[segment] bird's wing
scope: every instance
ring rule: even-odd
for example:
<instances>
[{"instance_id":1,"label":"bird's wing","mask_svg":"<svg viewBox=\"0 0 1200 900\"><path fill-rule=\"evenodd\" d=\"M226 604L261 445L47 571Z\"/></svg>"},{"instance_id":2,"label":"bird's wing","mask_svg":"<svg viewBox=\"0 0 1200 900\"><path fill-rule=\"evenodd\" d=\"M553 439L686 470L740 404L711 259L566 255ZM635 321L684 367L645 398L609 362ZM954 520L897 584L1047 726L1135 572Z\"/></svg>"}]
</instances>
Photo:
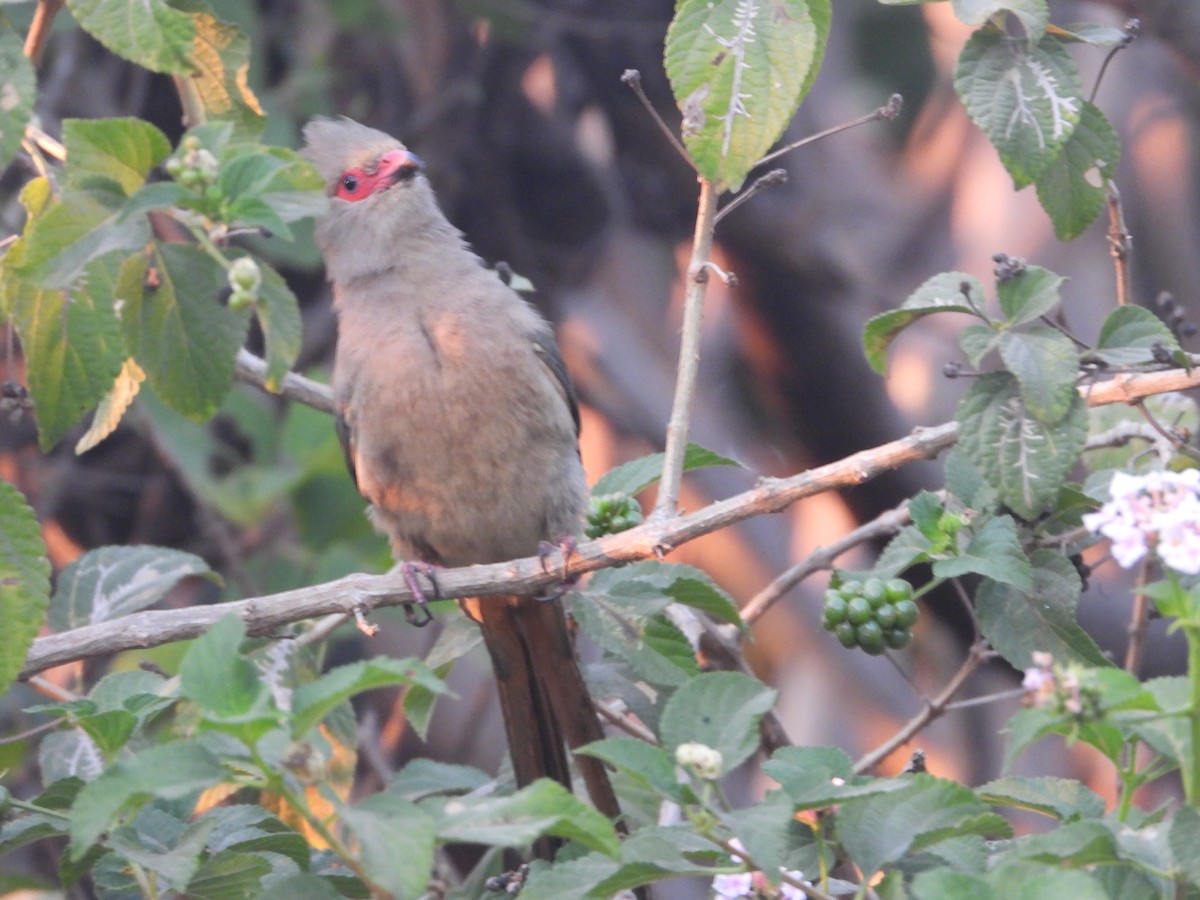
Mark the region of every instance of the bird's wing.
<instances>
[{"instance_id":1,"label":"bird's wing","mask_svg":"<svg viewBox=\"0 0 1200 900\"><path fill-rule=\"evenodd\" d=\"M355 451L353 430L344 407L339 405L335 417L335 430L340 442L348 470L356 488L359 488L355 462Z\"/></svg>"},{"instance_id":2,"label":"bird's wing","mask_svg":"<svg viewBox=\"0 0 1200 900\"><path fill-rule=\"evenodd\" d=\"M577 437L580 430L580 417L576 394L560 351L548 328L545 332L539 331L529 336L535 355L552 375L562 397L569 409L574 423Z\"/></svg>"}]
</instances>

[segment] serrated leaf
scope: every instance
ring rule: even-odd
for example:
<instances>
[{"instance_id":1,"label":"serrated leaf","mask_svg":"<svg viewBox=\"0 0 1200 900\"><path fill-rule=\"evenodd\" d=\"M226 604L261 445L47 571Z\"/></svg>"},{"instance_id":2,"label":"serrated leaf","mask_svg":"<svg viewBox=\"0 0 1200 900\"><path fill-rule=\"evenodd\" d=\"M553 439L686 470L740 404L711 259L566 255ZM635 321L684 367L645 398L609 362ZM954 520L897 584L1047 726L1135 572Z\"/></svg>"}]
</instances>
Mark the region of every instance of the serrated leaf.
<instances>
[{"instance_id":1,"label":"serrated leaf","mask_svg":"<svg viewBox=\"0 0 1200 900\"><path fill-rule=\"evenodd\" d=\"M929 491L921 491L909 501L908 507L909 515L913 524L921 533L925 537L932 541L941 538L944 533L940 523L944 509L944 504L938 495Z\"/></svg>"},{"instance_id":2,"label":"serrated leaf","mask_svg":"<svg viewBox=\"0 0 1200 900\"><path fill-rule=\"evenodd\" d=\"M730 771L750 756L759 746L758 724L760 719L774 704L777 693L752 677L734 672L707 672L694 677L675 692L667 702L660 721L660 730L664 746L672 753L681 743L696 742L711 747L722 754L724 771Z\"/></svg>"},{"instance_id":3,"label":"serrated leaf","mask_svg":"<svg viewBox=\"0 0 1200 900\"><path fill-rule=\"evenodd\" d=\"M732 598L714 582L706 572L690 565L650 560L639 562L617 569L608 569L594 577L589 589L613 597L635 597L639 595L663 596L689 607L700 610L721 621L731 624L742 624L737 607Z\"/></svg>"},{"instance_id":4,"label":"serrated leaf","mask_svg":"<svg viewBox=\"0 0 1200 900\"><path fill-rule=\"evenodd\" d=\"M1082 89L1074 61L1056 38L1045 36L1034 45L1010 37L994 28L984 27L973 34L962 51L955 72L955 87L973 121L983 130L998 151L1018 190L1036 180L1058 155L1080 120L1083 102Z\"/></svg>"},{"instance_id":5,"label":"serrated leaf","mask_svg":"<svg viewBox=\"0 0 1200 900\"><path fill-rule=\"evenodd\" d=\"M996 346L1001 336L992 326L983 324L970 324L961 331L958 338L960 346L971 365L978 368L983 360Z\"/></svg>"},{"instance_id":6,"label":"serrated leaf","mask_svg":"<svg viewBox=\"0 0 1200 900\"><path fill-rule=\"evenodd\" d=\"M916 526L906 526L887 544L876 561L873 571L880 577L895 577L915 563L929 561L932 544L931 540L924 536Z\"/></svg>"},{"instance_id":7,"label":"serrated leaf","mask_svg":"<svg viewBox=\"0 0 1200 900\"><path fill-rule=\"evenodd\" d=\"M164 160L170 152L170 143L161 131L148 122L133 118L113 118L109 119L66 119L63 124L63 140L67 153L67 185L85 189L99 180L103 186L117 187L127 198L142 187L150 170Z\"/></svg>"},{"instance_id":8,"label":"serrated leaf","mask_svg":"<svg viewBox=\"0 0 1200 900\"><path fill-rule=\"evenodd\" d=\"M268 852L285 855L303 868L309 867L311 853L307 843L301 835L287 827L283 822L257 805L244 804L215 807L204 813L204 817L215 821L215 826L209 838L208 849L216 854L225 850Z\"/></svg>"},{"instance_id":9,"label":"serrated leaf","mask_svg":"<svg viewBox=\"0 0 1200 900\"><path fill-rule=\"evenodd\" d=\"M282 277L272 266L259 258L257 262L263 279L254 311L264 336L266 364L265 385L268 390L277 392L281 389L283 378L291 368L299 354L302 337L302 323L297 299Z\"/></svg>"},{"instance_id":10,"label":"serrated leaf","mask_svg":"<svg viewBox=\"0 0 1200 900\"><path fill-rule=\"evenodd\" d=\"M1001 13L1008 12L1015 16L1021 23L1029 39L1033 41L1039 40L1046 29L1049 18L1049 12L1045 0L952 0L952 5L957 19L969 25L982 25Z\"/></svg>"},{"instance_id":11,"label":"serrated leaf","mask_svg":"<svg viewBox=\"0 0 1200 900\"><path fill-rule=\"evenodd\" d=\"M1194 807L1183 805L1177 810L1171 826L1168 840L1176 865L1194 885L1200 885L1200 815Z\"/></svg>"},{"instance_id":12,"label":"serrated leaf","mask_svg":"<svg viewBox=\"0 0 1200 900\"><path fill-rule=\"evenodd\" d=\"M998 343L999 352L1006 368L1017 378L1025 405L1031 415L1045 425L1056 425L1068 412L1077 397L1075 382L1079 372L1079 359L1074 343L1060 332L1047 326L1034 326L1023 332L1008 331L1002 334Z\"/></svg>"},{"instance_id":13,"label":"serrated leaf","mask_svg":"<svg viewBox=\"0 0 1200 900\"><path fill-rule=\"evenodd\" d=\"M687 792L685 785L680 783L674 762L665 750L639 739L625 736L617 736L588 744L576 752L602 760L627 775L642 786L676 802L683 803Z\"/></svg>"},{"instance_id":14,"label":"serrated leaf","mask_svg":"<svg viewBox=\"0 0 1200 900\"><path fill-rule=\"evenodd\" d=\"M937 561L932 568L938 578L952 578L970 574L978 574L1002 583L1013 585L1023 590L1033 590L1034 582L1030 561L1021 546L1015 523L1011 516L1000 516L990 520L972 536L966 548L957 556Z\"/></svg>"},{"instance_id":15,"label":"serrated leaf","mask_svg":"<svg viewBox=\"0 0 1200 900\"><path fill-rule=\"evenodd\" d=\"M128 346L144 370L153 389L171 407L182 414L200 420L213 416L232 384L234 360L247 332L249 314L223 307L218 300L227 282L224 268L195 244L159 244L154 245L148 286L126 300L121 320ZM134 276L146 261L139 257L130 260Z\"/></svg>"},{"instance_id":16,"label":"serrated leaf","mask_svg":"<svg viewBox=\"0 0 1200 900\"><path fill-rule=\"evenodd\" d=\"M1110 900L1096 881L1083 871L1063 868L1024 860L1007 859L999 862L986 876L997 897L1016 898L1023 900L1058 900L1068 897L1072 900Z\"/></svg>"},{"instance_id":17,"label":"serrated leaf","mask_svg":"<svg viewBox=\"0 0 1200 900\"><path fill-rule=\"evenodd\" d=\"M314 681L304 684L297 688L293 696L292 734L298 737L302 736L336 706L358 693L372 688L400 684L418 684L435 693L443 693L448 688L423 662L413 659L380 658L356 662L332 669Z\"/></svg>"},{"instance_id":18,"label":"serrated leaf","mask_svg":"<svg viewBox=\"0 0 1200 900\"><path fill-rule=\"evenodd\" d=\"M729 826L742 845L764 874L775 873L788 868L789 857L801 844L814 842L811 826L797 820L795 804L783 790L770 791L758 804L732 812L728 819Z\"/></svg>"},{"instance_id":19,"label":"serrated leaf","mask_svg":"<svg viewBox=\"0 0 1200 900\"><path fill-rule=\"evenodd\" d=\"M59 577L50 610L49 623L53 630L61 631L122 617L146 608L158 602L184 577L200 575L219 582L218 578L203 559L192 554L172 549L149 546L113 546L89 551L72 562Z\"/></svg>"},{"instance_id":20,"label":"serrated leaf","mask_svg":"<svg viewBox=\"0 0 1200 900\"><path fill-rule=\"evenodd\" d=\"M468 793L482 787L492 780L485 772L469 766L445 763L423 758L416 758L406 763L385 788L387 792L413 802L435 795Z\"/></svg>"},{"instance_id":21,"label":"serrated leaf","mask_svg":"<svg viewBox=\"0 0 1200 900\"><path fill-rule=\"evenodd\" d=\"M691 645L684 636L663 617L633 609L623 602L616 602L590 589L588 600L574 605L573 614L582 632L609 653L628 663L642 680L664 687L675 687L686 683L698 670ZM655 603L665 607L670 601L660 597Z\"/></svg>"},{"instance_id":22,"label":"serrated leaf","mask_svg":"<svg viewBox=\"0 0 1200 900\"><path fill-rule=\"evenodd\" d=\"M189 67L181 74L186 75L186 82L205 110L207 119L232 123L235 134L244 138L259 135L265 126L265 117L259 102L249 86L250 49L249 38L239 29L216 18L205 4L190 0L177 5L190 9L191 24L195 37L190 50Z\"/></svg>"},{"instance_id":23,"label":"serrated leaf","mask_svg":"<svg viewBox=\"0 0 1200 900\"><path fill-rule=\"evenodd\" d=\"M1094 819L1103 816L1106 805L1104 799L1081 783L1072 779L1049 777L1036 778L1009 776L994 780L975 789L976 793L985 802L995 805L1033 810L1060 820L1066 820L1080 817Z\"/></svg>"},{"instance_id":24,"label":"serrated leaf","mask_svg":"<svg viewBox=\"0 0 1200 900\"><path fill-rule=\"evenodd\" d=\"M959 784L922 774L906 776L912 783L903 790L844 802L837 817L837 834L852 860L868 877L890 863L896 862L912 849L919 849L946 838L968 834L1003 836L1011 832L1003 818L994 814L968 789Z\"/></svg>"},{"instance_id":25,"label":"serrated leaf","mask_svg":"<svg viewBox=\"0 0 1200 900\"><path fill-rule=\"evenodd\" d=\"M1059 865L1066 863L1078 867L1117 863L1118 858L1112 832L1102 822L1093 820L1068 821L1057 828L1041 834L1020 836L1008 848L1009 858L1033 859Z\"/></svg>"},{"instance_id":26,"label":"serrated leaf","mask_svg":"<svg viewBox=\"0 0 1200 900\"><path fill-rule=\"evenodd\" d=\"M919 318L936 313L953 312L979 316L984 295L981 283L971 275L959 272L947 272L933 276L913 292L898 309L872 317L864 327L863 346L869 363L876 372L885 374L887 366L886 353L890 344L900 331ZM974 300L975 306L968 302L964 291Z\"/></svg>"},{"instance_id":27,"label":"serrated leaf","mask_svg":"<svg viewBox=\"0 0 1200 900\"><path fill-rule=\"evenodd\" d=\"M990 484L997 489L1001 501L1023 518L1032 519L1043 513L1057 496L1067 474L1078 458L1086 439L1087 425L1087 408L1081 397L1075 396L1065 417L1052 427L1042 423L1028 411L1016 378L1008 373L992 373L979 378L960 403L957 416L960 427L959 448Z\"/></svg>"},{"instance_id":28,"label":"serrated leaf","mask_svg":"<svg viewBox=\"0 0 1200 900\"><path fill-rule=\"evenodd\" d=\"M1041 173L1035 182L1039 201L1050 217L1059 240L1068 241L1082 234L1105 208L1107 196L1107 185L1113 176L1120 157L1120 140L1115 130L1101 111L1089 102L1084 102L1079 123L1057 157Z\"/></svg>"},{"instance_id":29,"label":"serrated leaf","mask_svg":"<svg viewBox=\"0 0 1200 900\"><path fill-rule=\"evenodd\" d=\"M93 780L103 773L106 761L98 746L82 728L72 728L53 732L45 736L38 748L38 765L44 779L48 782L66 779Z\"/></svg>"},{"instance_id":30,"label":"serrated leaf","mask_svg":"<svg viewBox=\"0 0 1200 900\"><path fill-rule=\"evenodd\" d=\"M222 159L218 183L223 195L236 201L253 200L264 204L278 222L288 222L321 214L329 204L324 192L324 182L313 166L293 151L285 148L256 145L234 145ZM285 225L282 232L275 233L285 235L290 234ZM246 221L240 224L257 224Z\"/></svg>"},{"instance_id":31,"label":"serrated leaf","mask_svg":"<svg viewBox=\"0 0 1200 900\"><path fill-rule=\"evenodd\" d=\"M1053 272L1039 266L1029 265L1022 271L1010 278L997 281L997 298L1008 327L1015 327L1035 320L1051 311L1060 301L1060 289L1065 279Z\"/></svg>"},{"instance_id":32,"label":"serrated leaf","mask_svg":"<svg viewBox=\"0 0 1200 900\"><path fill-rule=\"evenodd\" d=\"M601 476L592 489L593 496L621 492L633 496L660 480L664 454L654 453L620 465ZM696 444L689 444L685 452L684 471L717 466L728 466L743 467L738 462L710 451Z\"/></svg>"},{"instance_id":33,"label":"serrated leaf","mask_svg":"<svg viewBox=\"0 0 1200 900\"><path fill-rule=\"evenodd\" d=\"M116 830L106 842L111 849L127 860L160 877L165 886L177 890L183 890L199 866L201 856L209 835L215 824L215 820L202 820L191 825L178 835L163 833L164 829L158 829L150 840L140 840L135 828L127 827Z\"/></svg>"},{"instance_id":34,"label":"serrated leaf","mask_svg":"<svg viewBox=\"0 0 1200 900\"><path fill-rule=\"evenodd\" d=\"M81 27L114 53L152 71L166 73L182 73L187 70L195 34L190 16L174 8L165 0L68 0L68 8Z\"/></svg>"},{"instance_id":35,"label":"serrated leaf","mask_svg":"<svg viewBox=\"0 0 1200 900\"><path fill-rule=\"evenodd\" d=\"M0 479L0 619L5 625L0 631L0 684L7 686L21 671L30 645L44 619L49 597L50 565L37 518L20 491L6 481Z\"/></svg>"},{"instance_id":36,"label":"serrated leaf","mask_svg":"<svg viewBox=\"0 0 1200 900\"><path fill-rule=\"evenodd\" d=\"M13 160L20 149L26 128L32 115L37 93L36 77L30 60L24 55L21 38L13 31L6 27L0 34L0 168L5 168Z\"/></svg>"},{"instance_id":37,"label":"serrated leaf","mask_svg":"<svg viewBox=\"0 0 1200 900\"><path fill-rule=\"evenodd\" d=\"M1157 344L1171 353L1179 349L1178 341L1170 330L1154 313L1144 307L1123 304L1107 316L1101 328L1094 354L1111 365L1131 365L1155 361L1154 349Z\"/></svg>"},{"instance_id":38,"label":"serrated leaf","mask_svg":"<svg viewBox=\"0 0 1200 900\"><path fill-rule=\"evenodd\" d=\"M810 73L818 67L828 28L829 0L681 0L667 34L664 58L673 91L684 116L683 140L702 175L723 189L736 190L752 167L781 135L810 83Z\"/></svg>"},{"instance_id":39,"label":"serrated leaf","mask_svg":"<svg viewBox=\"0 0 1200 900\"><path fill-rule=\"evenodd\" d=\"M557 782L542 778L508 797L459 799L443 809L444 819L438 822L438 837L445 841L515 847L527 845L542 835L559 836L615 858L621 847L612 823L596 809L573 795Z\"/></svg>"},{"instance_id":40,"label":"serrated leaf","mask_svg":"<svg viewBox=\"0 0 1200 900\"><path fill-rule=\"evenodd\" d=\"M204 860L187 883L183 893L191 900L232 900L263 895L265 879L274 871L270 861L260 854L240 852L221 852ZM287 894L290 899L295 895Z\"/></svg>"},{"instance_id":41,"label":"serrated leaf","mask_svg":"<svg viewBox=\"0 0 1200 900\"><path fill-rule=\"evenodd\" d=\"M996 895L984 879L972 874L954 871L948 868L937 868L919 873L913 881L911 889L913 897L917 900L941 900L952 897L969 897L973 900L994 900ZM880 0L880 2L892 2L892 0Z\"/></svg>"},{"instance_id":42,"label":"serrated leaf","mask_svg":"<svg viewBox=\"0 0 1200 900\"><path fill-rule=\"evenodd\" d=\"M80 455L95 447L115 430L139 391L141 384L145 379L145 373L133 358L127 358L108 392L98 403L90 426L77 442L74 449L76 454Z\"/></svg>"},{"instance_id":43,"label":"serrated leaf","mask_svg":"<svg viewBox=\"0 0 1200 900\"><path fill-rule=\"evenodd\" d=\"M149 747L130 758L119 760L81 790L71 810L70 833L71 837L70 856L77 861L111 824L117 813L152 797L171 800L197 793L223 780L225 772L216 756L199 742L183 740Z\"/></svg>"},{"instance_id":44,"label":"serrated leaf","mask_svg":"<svg viewBox=\"0 0 1200 900\"><path fill-rule=\"evenodd\" d=\"M341 817L358 839L361 864L373 882L397 900L407 900L424 894L433 867L435 837L433 817L421 808L394 795L380 793L368 797L353 807L343 808Z\"/></svg>"},{"instance_id":45,"label":"serrated leaf","mask_svg":"<svg viewBox=\"0 0 1200 900\"><path fill-rule=\"evenodd\" d=\"M1059 552L1043 548L1032 551L1030 557L1033 567L1032 585L1025 589L988 580L981 585L976 596L976 612L982 634L1015 668L1024 669L1032 665L1031 654L1036 651L1050 652L1059 660L1077 660L1091 665L1106 666L1111 664L1092 639L1076 622L1075 613L1082 586L1079 575L1073 564Z\"/></svg>"},{"instance_id":46,"label":"serrated leaf","mask_svg":"<svg viewBox=\"0 0 1200 900\"><path fill-rule=\"evenodd\" d=\"M235 614L227 614L190 646L180 665L180 694L198 703L203 718L213 723L228 724L258 723L251 733L258 738L279 718L279 713L273 708L270 688L258 670L239 650L246 633L245 624Z\"/></svg>"}]
</instances>

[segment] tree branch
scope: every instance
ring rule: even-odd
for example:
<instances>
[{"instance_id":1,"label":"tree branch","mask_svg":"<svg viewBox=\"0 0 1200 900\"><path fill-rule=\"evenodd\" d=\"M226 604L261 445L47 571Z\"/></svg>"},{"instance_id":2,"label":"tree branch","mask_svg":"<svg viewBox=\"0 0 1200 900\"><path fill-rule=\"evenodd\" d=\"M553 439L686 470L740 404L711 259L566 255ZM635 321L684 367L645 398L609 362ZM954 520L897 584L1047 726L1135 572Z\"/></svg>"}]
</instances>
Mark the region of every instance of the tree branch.
<instances>
[{"instance_id":1,"label":"tree branch","mask_svg":"<svg viewBox=\"0 0 1200 900\"><path fill-rule=\"evenodd\" d=\"M279 391L271 391L266 384L267 363L244 348L239 351L236 359L235 376L238 380L261 388L269 393L275 393L323 412L334 414L336 410L331 389L326 385L292 372L286 373Z\"/></svg>"}]
</instances>

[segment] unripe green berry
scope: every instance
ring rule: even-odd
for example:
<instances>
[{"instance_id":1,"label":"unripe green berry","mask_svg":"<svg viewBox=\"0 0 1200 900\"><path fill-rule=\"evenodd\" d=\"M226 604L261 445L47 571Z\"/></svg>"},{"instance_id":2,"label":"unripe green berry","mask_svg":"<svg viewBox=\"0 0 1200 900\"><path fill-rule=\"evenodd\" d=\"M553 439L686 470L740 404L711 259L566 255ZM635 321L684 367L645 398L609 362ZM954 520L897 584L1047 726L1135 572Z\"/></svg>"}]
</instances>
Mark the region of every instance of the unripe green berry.
<instances>
[{"instance_id":1,"label":"unripe green berry","mask_svg":"<svg viewBox=\"0 0 1200 900\"><path fill-rule=\"evenodd\" d=\"M856 646L858 641L857 630L851 623L845 621L838 624L833 630L834 635L845 648L850 649Z\"/></svg>"},{"instance_id":2,"label":"unripe green berry","mask_svg":"<svg viewBox=\"0 0 1200 900\"><path fill-rule=\"evenodd\" d=\"M837 590L826 590L823 611L823 620L827 629L832 629L832 627L845 620L847 612L847 602Z\"/></svg>"},{"instance_id":3,"label":"unripe green berry","mask_svg":"<svg viewBox=\"0 0 1200 900\"><path fill-rule=\"evenodd\" d=\"M884 640L888 647L895 649L901 649L908 645L912 639L912 632L905 629L900 629L894 628L883 631L883 636Z\"/></svg>"},{"instance_id":4,"label":"unripe green berry","mask_svg":"<svg viewBox=\"0 0 1200 900\"><path fill-rule=\"evenodd\" d=\"M889 603L885 603L876 609L874 615L874 620L885 630L890 628L896 623L898 614L895 606Z\"/></svg>"},{"instance_id":5,"label":"unripe green berry","mask_svg":"<svg viewBox=\"0 0 1200 900\"><path fill-rule=\"evenodd\" d=\"M873 577L868 579L863 585L863 589L862 593L864 597L873 608L877 608L887 602L887 597L883 580Z\"/></svg>"},{"instance_id":6,"label":"unripe green berry","mask_svg":"<svg viewBox=\"0 0 1200 900\"><path fill-rule=\"evenodd\" d=\"M257 299L255 295L245 291L238 289L230 293L227 305L229 309L236 311L243 311L249 309L255 305Z\"/></svg>"},{"instance_id":7,"label":"unripe green berry","mask_svg":"<svg viewBox=\"0 0 1200 900\"><path fill-rule=\"evenodd\" d=\"M846 581L839 585L839 589L845 598L849 599L855 596L861 596L863 589L862 582L852 579Z\"/></svg>"},{"instance_id":8,"label":"unripe green berry","mask_svg":"<svg viewBox=\"0 0 1200 900\"><path fill-rule=\"evenodd\" d=\"M236 290L240 289L252 294L257 293L262 281L262 276L260 268L254 259L248 256L243 256L234 260L229 268L227 277L229 285Z\"/></svg>"},{"instance_id":9,"label":"unripe green berry","mask_svg":"<svg viewBox=\"0 0 1200 900\"><path fill-rule=\"evenodd\" d=\"M857 626L861 625L871 619L873 611L868 601L863 596L856 596L849 600L847 604L847 618L849 622Z\"/></svg>"},{"instance_id":10,"label":"unripe green berry","mask_svg":"<svg viewBox=\"0 0 1200 900\"><path fill-rule=\"evenodd\" d=\"M905 599L911 598L913 591L912 585L906 580L899 578L895 578L888 581L885 586L889 602L895 603Z\"/></svg>"},{"instance_id":11,"label":"unripe green berry","mask_svg":"<svg viewBox=\"0 0 1200 900\"><path fill-rule=\"evenodd\" d=\"M916 622L919 617L919 609L915 601L909 599L898 601L895 605L897 615L896 620L896 626L905 629L910 629Z\"/></svg>"},{"instance_id":12,"label":"unripe green berry","mask_svg":"<svg viewBox=\"0 0 1200 900\"><path fill-rule=\"evenodd\" d=\"M872 655L880 655L886 648L884 640L883 631L875 621L868 621L857 627L857 633L858 645L866 652Z\"/></svg>"}]
</instances>

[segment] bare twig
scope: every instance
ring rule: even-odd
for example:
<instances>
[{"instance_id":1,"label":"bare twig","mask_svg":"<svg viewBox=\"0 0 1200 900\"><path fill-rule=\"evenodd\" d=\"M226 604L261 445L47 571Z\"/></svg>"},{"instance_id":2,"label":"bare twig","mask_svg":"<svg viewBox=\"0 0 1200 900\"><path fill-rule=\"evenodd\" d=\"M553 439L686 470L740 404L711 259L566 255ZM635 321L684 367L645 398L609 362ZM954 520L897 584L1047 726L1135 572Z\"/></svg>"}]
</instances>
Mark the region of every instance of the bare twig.
<instances>
[{"instance_id":1,"label":"bare twig","mask_svg":"<svg viewBox=\"0 0 1200 900\"><path fill-rule=\"evenodd\" d=\"M1132 236L1129 232L1125 221L1119 192L1114 182L1110 180L1107 185L1107 206L1109 221L1108 239L1110 254L1113 259L1116 272L1116 301L1118 305L1127 305L1130 301L1131 292L1129 262L1132 251Z\"/></svg>"},{"instance_id":2,"label":"bare twig","mask_svg":"<svg viewBox=\"0 0 1200 900\"><path fill-rule=\"evenodd\" d=\"M771 607L797 585L817 572L830 569L839 556L861 544L894 534L910 522L907 500L900 505L882 513L873 520L857 528L826 547L816 549L805 559L779 575L745 604L741 611L742 618L748 624L753 624Z\"/></svg>"},{"instance_id":3,"label":"bare twig","mask_svg":"<svg viewBox=\"0 0 1200 900\"><path fill-rule=\"evenodd\" d=\"M634 737L656 746L659 742L655 734L645 726L622 712L617 708L618 704L609 701L597 700L594 704L600 717Z\"/></svg>"},{"instance_id":4,"label":"bare twig","mask_svg":"<svg viewBox=\"0 0 1200 900\"><path fill-rule=\"evenodd\" d=\"M873 768L935 720L946 712L953 697L968 679L983 663L997 655L981 642L976 642L970 649L962 665L939 694L932 700L926 700L924 709L910 720L894 735L882 745L859 759L855 764L853 770L855 774L861 774Z\"/></svg>"},{"instance_id":5,"label":"bare twig","mask_svg":"<svg viewBox=\"0 0 1200 900\"><path fill-rule=\"evenodd\" d=\"M1131 18L1124 25L1122 29L1126 36L1116 45L1110 49L1103 62L1098 73L1089 98L1089 103L1094 103L1103 79L1110 64L1117 54L1132 43L1140 33L1141 27L1140 19Z\"/></svg>"},{"instance_id":6,"label":"bare twig","mask_svg":"<svg viewBox=\"0 0 1200 900\"><path fill-rule=\"evenodd\" d=\"M830 128L818 133L796 141L766 155L755 163L755 167L765 164L777 158L798 148L852 128L878 120L888 120L896 118L902 110L903 104L903 97L897 93L890 96L887 104L866 115Z\"/></svg>"},{"instance_id":7,"label":"bare twig","mask_svg":"<svg viewBox=\"0 0 1200 900\"><path fill-rule=\"evenodd\" d=\"M667 426L662 478L659 486L655 517L671 517L676 515L689 429L689 422L698 368L703 304L707 283L707 265L711 255L718 192L714 184L705 179L700 179L700 195L691 257L688 265L681 342L676 386L670 419Z\"/></svg>"},{"instance_id":8,"label":"bare twig","mask_svg":"<svg viewBox=\"0 0 1200 900\"><path fill-rule=\"evenodd\" d=\"M1176 452L1183 454L1194 460L1200 460L1200 454L1194 448L1187 444L1185 439L1165 426L1148 410L1143 402L1139 400L1132 404L1144 418L1149 426Z\"/></svg>"},{"instance_id":9,"label":"bare twig","mask_svg":"<svg viewBox=\"0 0 1200 900\"><path fill-rule=\"evenodd\" d=\"M1127 672L1137 676L1141 664L1149 615L1149 600L1144 591L1148 578L1148 565L1144 560L1138 570L1128 631L1129 640L1123 666Z\"/></svg>"},{"instance_id":10,"label":"bare twig","mask_svg":"<svg viewBox=\"0 0 1200 900\"><path fill-rule=\"evenodd\" d=\"M264 389L330 414L336 412L331 389L328 386L292 372L287 373L284 377L279 391L275 392L266 387L266 362L243 348L237 355L235 375L238 380Z\"/></svg>"},{"instance_id":11,"label":"bare twig","mask_svg":"<svg viewBox=\"0 0 1200 900\"><path fill-rule=\"evenodd\" d=\"M786 183L788 176L787 170L779 168L771 170L755 179L751 184L739 193L729 202L717 212L714 224L718 223L727 215L766 187Z\"/></svg>"},{"instance_id":12,"label":"bare twig","mask_svg":"<svg viewBox=\"0 0 1200 900\"><path fill-rule=\"evenodd\" d=\"M905 437L787 478L764 478L752 489L713 503L690 515L651 518L638 527L578 546L567 560L534 558L442 571L438 578L441 597L535 594L562 583L562 567L569 577L624 563L651 558L697 538L761 514L779 512L800 499L830 490L862 484L883 473L921 459L933 458L958 440L955 422L917 430ZM24 678L65 663L197 637L226 614L242 617L252 635L265 635L294 622L332 614L353 615L356 606L366 610L409 603L416 599L400 572L378 576L355 574L335 581L281 593L208 606L144 612L35 639L20 676ZM1109 382L1089 386L1082 391L1091 406L1134 400L1141 396L1200 385L1200 369L1121 375Z\"/></svg>"},{"instance_id":13,"label":"bare twig","mask_svg":"<svg viewBox=\"0 0 1200 900\"><path fill-rule=\"evenodd\" d=\"M666 138L679 154L687 163L689 167L695 170L695 165L687 151L671 129L661 117L650 101L642 86L640 72L635 69L627 69L622 74L621 81L632 89L637 97Z\"/></svg>"},{"instance_id":14,"label":"bare twig","mask_svg":"<svg viewBox=\"0 0 1200 900\"><path fill-rule=\"evenodd\" d=\"M24 45L24 55L29 58L35 67L39 65L52 28L53 22L57 14L64 4L65 0L39 0Z\"/></svg>"}]
</instances>

